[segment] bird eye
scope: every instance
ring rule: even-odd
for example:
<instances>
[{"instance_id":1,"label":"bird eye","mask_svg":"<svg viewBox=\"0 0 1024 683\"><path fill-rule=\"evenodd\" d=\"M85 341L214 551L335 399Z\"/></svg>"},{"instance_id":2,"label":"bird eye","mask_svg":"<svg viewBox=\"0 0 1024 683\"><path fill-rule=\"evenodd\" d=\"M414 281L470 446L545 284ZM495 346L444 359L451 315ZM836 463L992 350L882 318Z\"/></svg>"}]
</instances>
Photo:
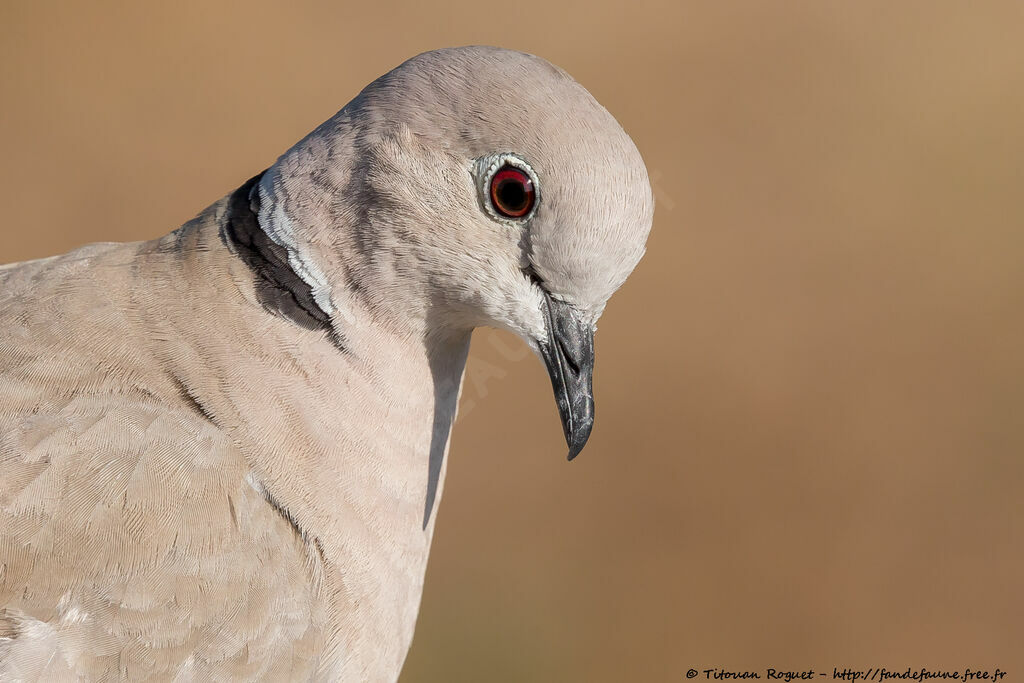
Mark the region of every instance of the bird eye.
<instances>
[{"instance_id":1,"label":"bird eye","mask_svg":"<svg viewBox=\"0 0 1024 683\"><path fill-rule=\"evenodd\" d=\"M495 210L503 216L511 218L521 218L527 215L533 207L535 202L535 191L532 179L526 172L507 163L494 173L491 179L489 191L491 202Z\"/></svg>"}]
</instances>

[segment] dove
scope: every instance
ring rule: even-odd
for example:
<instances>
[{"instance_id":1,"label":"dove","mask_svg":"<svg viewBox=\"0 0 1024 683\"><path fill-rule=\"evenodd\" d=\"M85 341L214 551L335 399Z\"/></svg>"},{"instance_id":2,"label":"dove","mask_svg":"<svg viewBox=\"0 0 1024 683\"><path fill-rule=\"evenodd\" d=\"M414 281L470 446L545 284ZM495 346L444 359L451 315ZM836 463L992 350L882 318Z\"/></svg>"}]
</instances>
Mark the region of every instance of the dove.
<instances>
[{"instance_id":1,"label":"dove","mask_svg":"<svg viewBox=\"0 0 1024 683\"><path fill-rule=\"evenodd\" d=\"M0 680L265 680L396 681L412 641L447 463L448 446L472 333L477 326L508 330L530 345L549 372L571 459L585 446L593 425L594 330L607 302L642 259L655 205L644 161L630 138L609 112L566 72L533 55L493 47L462 47L422 53L383 75L266 169L171 233L151 242L94 244L51 258L0 267Z\"/></svg>"}]
</instances>

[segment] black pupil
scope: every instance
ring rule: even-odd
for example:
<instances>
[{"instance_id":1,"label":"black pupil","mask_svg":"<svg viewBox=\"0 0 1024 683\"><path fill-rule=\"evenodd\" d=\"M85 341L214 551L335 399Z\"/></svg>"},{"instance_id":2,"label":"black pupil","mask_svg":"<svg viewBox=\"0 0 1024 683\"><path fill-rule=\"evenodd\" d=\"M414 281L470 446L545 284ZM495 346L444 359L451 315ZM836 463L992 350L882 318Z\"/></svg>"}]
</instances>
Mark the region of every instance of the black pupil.
<instances>
[{"instance_id":1,"label":"black pupil","mask_svg":"<svg viewBox=\"0 0 1024 683\"><path fill-rule=\"evenodd\" d=\"M496 194L502 206L512 212L520 211L525 207L528 200L528 196L524 184L520 180L512 178L506 178L499 181L498 187L496 189Z\"/></svg>"}]
</instances>

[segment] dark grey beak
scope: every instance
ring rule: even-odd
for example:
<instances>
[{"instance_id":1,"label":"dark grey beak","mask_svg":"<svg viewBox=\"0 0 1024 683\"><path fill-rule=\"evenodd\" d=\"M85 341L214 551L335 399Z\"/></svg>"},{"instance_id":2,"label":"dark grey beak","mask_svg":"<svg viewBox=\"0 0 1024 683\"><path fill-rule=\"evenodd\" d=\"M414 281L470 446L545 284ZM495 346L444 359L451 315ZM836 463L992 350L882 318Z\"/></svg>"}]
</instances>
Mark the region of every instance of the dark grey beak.
<instances>
[{"instance_id":1,"label":"dark grey beak","mask_svg":"<svg viewBox=\"0 0 1024 683\"><path fill-rule=\"evenodd\" d=\"M568 459L572 460L583 448L591 433L594 417L594 401L592 387L592 376L594 360L593 330L576 309L545 294L544 312L548 338L538 343L543 358L550 376L564 432L569 448Z\"/></svg>"}]
</instances>

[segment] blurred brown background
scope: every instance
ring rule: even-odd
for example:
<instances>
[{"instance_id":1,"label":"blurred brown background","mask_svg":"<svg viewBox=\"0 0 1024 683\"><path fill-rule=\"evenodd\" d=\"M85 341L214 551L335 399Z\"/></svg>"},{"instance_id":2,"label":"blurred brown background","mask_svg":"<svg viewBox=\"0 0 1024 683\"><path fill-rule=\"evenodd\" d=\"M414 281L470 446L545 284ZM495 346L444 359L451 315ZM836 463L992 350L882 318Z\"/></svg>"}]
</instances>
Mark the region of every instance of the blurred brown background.
<instances>
[{"instance_id":1,"label":"blurred brown background","mask_svg":"<svg viewBox=\"0 0 1024 683\"><path fill-rule=\"evenodd\" d=\"M646 157L659 205L647 257L609 307L598 334L597 426L585 454L568 465L551 389L541 366L513 337L482 331L475 340L418 630L402 681L680 681L688 668L811 668L854 667L1002 668L1024 681L1024 418L1024 2L857 2L408 2L84 3L3 1L0 5L0 263L45 256L91 241L147 239L167 232L257 172L377 76L413 54L440 46L487 42L537 53L566 68L618 117Z\"/></svg>"}]
</instances>

